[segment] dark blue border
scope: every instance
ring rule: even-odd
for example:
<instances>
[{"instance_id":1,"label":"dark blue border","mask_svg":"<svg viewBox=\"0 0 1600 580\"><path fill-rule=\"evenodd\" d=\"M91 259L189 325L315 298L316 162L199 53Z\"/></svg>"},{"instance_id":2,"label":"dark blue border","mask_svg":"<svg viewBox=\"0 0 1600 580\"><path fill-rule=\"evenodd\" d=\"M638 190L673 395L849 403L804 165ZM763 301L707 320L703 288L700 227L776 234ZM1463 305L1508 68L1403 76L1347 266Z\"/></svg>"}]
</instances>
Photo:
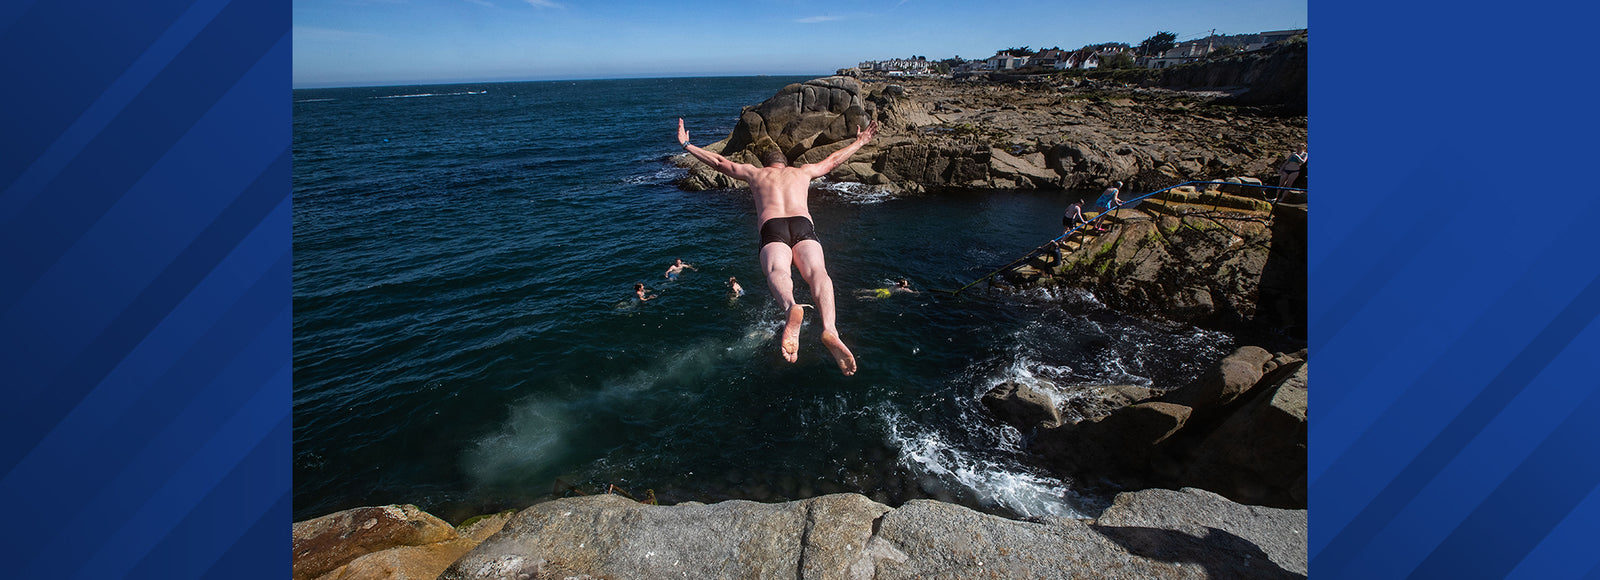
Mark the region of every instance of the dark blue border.
<instances>
[{"instance_id":1,"label":"dark blue border","mask_svg":"<svg viewBox=\"0 0 1600 580\"><path fill-rule=\"evenodd\" d=\"M1594 8L1540 3L1474 7L1361 2L1312 4L1310 135L1316 162L1309 269L1312 384L1309 470L1312 578L1561 578L1594 577L1600 557L1593 549L1600 481L1600 363L1600 262L1589 248L1600 205L1583 184L1596 128L1587 91L1560 58L1526 57L1498 40L1539 38L1539 54L1587 53L1581 22L1593 22Z\"/></svg>"},{"instance_id":2,"label":"dark blue border","mask_svg":"<svg viewBox=\"0 0 1600 580\"><path fill-rule=\"evenodd\" d=\"M0 7L0 77L7 81L0 159L0 371L8 401L0 410L0 487L18 524L2 533L14 560L5 576L21 578L283 578L289 576L290 348L290 3L280 0L209 0L120 3L25 0Z\"/></svg>"}]
</instances>

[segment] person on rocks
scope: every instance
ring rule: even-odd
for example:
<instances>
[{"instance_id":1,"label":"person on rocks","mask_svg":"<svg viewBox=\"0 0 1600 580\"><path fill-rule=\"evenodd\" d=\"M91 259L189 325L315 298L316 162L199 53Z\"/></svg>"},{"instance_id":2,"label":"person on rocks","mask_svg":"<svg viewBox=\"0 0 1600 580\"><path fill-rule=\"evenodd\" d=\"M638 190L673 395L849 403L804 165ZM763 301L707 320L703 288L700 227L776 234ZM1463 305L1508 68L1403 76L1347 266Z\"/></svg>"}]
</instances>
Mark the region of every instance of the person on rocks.
<instances>
[{"instance_id":1,"label":"person on rocks","mask_svg":"<svg viewBox=\"0 0 1600 580\"><path fill-rule=\"evenodd\" d=\"M1089 221L1082 211L1084 200L1078 200L1067 207L1063 217L1063 235L1069 233L1073 228L1079 224L1090 225ZM1096 231L1105 231L1104 227L1096 227Z\"/></svg>"},{"instance_id":2,"label":"person on rocks","mask_svg":"<svg viewBox=\"0 0 1600 580\"><path fill-rule=\"evenodd\" d=\"M637 283L634 285L636 298L640 301L647 301L657 296L653 294L647 296L645 286L641 283Z\"/></svg>"},{"instance_id":3,"label":"person on rocks","mask_svg":"<svg viewBox=\"0 0 1600 580\"><path fill-rule=\"evenodd\" d=\"M1113 209L1123 204L1122 200L1120 200L1120 189L1123 185L1123 181L1114 181L1112 185L1102 192L1099 202L1106 210Z\"/></svg>"},{"instance_id":4,"label":"person on rocks","mask_svg":"<svg viewBox=\"0 0 1600 580\"><path fill-rule=\"evenodd\" d=\"M1279 177L1279 187L1293 187L1308 159L1307 144L1302 143L1295 152L1291 153L1278 167ZM1281 190L1279 196L1280 200L1282 196Z\"/></svg>"},{"instance_id":5,"label":"person on rocks","mask_svg":"<svg viewBox=\"0 0 1600 580\"><path fill-rule=\"evenodd\" d=\"M1079 200L1067 206L1062 219L1063 227L1063 235L1067 234L1075 227L1080 224L1086 224L1087 221L1082 212L1083 200Z\"/></svg>"},{"instance_id":6,"label":"person on rocks","mask_svg":"<svg viewBox=\"0 0 1600 580\"><path fill-rule=\"evenodd\" d=\"M680 117L677 136L679 144L694 157L720 173L748 183L757 212L760 261L772 293L787 314L780 349L785 360L792 363L798 359L799 332L804 318L804 306L794 300L791 268L796 268L808 284L822 322L821 342L831 352L844 376L854 375L858 367L853 355L840 338L836 325L833 285L825 266L823 250L807 207L810 182L831 172L873 138L879 126L876 120L859 130L853 142L817 163L792 168L781 151L769 150L761 155L762 167L734 162L721 155L693 145Z\"/></svg>"},{"instance_id":7,"label":"person on rocks","mask_svg":"<svg viewBox=\"0 0 1600 580\"><path fill-rule=\"evenodd\" d=\"M675 259L675 262L665 271L665 277L669 280L676 281L682 270L686 268L697 271L692 265L684 263L681 259Z\"/></svg>"}]
</instances>

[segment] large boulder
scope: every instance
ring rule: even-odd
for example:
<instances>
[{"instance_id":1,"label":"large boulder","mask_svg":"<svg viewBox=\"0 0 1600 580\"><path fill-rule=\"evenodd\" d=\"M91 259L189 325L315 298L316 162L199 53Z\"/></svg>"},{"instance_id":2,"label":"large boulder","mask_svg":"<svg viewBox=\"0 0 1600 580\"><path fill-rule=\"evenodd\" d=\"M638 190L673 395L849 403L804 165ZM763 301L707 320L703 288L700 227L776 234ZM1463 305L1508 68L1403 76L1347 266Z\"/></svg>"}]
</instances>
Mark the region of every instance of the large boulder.
<instances>
[{"instance_id":1,"label":"large boulder","mask_svg":"<svg viewBox=\"0 0 1600 580\"><path fill-rule=\"evenodd\" d=\"M982 404L1003 421L1024 432L1040 426L1049 427L1059 426L1062 422L1061 414L1053 397L1039 387L1017 380L1008 380L992 388L980 400Z\"/></svg>"},{"instance_id":2,"label":"large boulder","mask_svg":"<svg viewBox=\"0 0 1600 580\"><path fill-rule=\"evenodd\" d=\"M1188 471L1183 478L1186 483L1218 491L1245 503L1296 508L1307 504L1306 489L1308 396L1305 360L1293 360L1278 367L1256 387L1266 391L1230 415L1220 426L1198 443L1187 465Z\"/></svg>"},{"instance_id":3,"label":"large boulder","mask_svg":"<svg viewBox=\"0 0 1600 580\"><path fill-rule=\"evenodd\" d=\"M686 504L669 507L645 505L612 495L571 498L539 504L521 511L496 535L459 560L439 577L444 580L546 578L585 575L621 578L770 578L779 577L844 578L852 567L871 569L877 553L866 549L877 518L890 509L856 494L840 494L778 504L733 500L710 505Z\"/></svg>"},{"instance_id":4,"label":"large boulder","mask_svg":"<svg viewBox=\"0 0 1600 580\"><path fill-rule=\"evenodd\" d=\"M1168 393L1162 397L1163 401L1186 406L1203 412L1207 412L1232 402L1260 381L1264 373L1263 366L1274 356L1263 348L1255 346L1245 346L1239 348L1203 373L1196 381Z\"/></svg>"},{"instance_id":5,"label":"large boulder","mask_svg":"<svg viewBox=\"0 0 1600 580\"><path fill-rule=\"evenodd\" d=\"M507 512L479 519L458 528L459 538L430 544L398 546L360 556L346 564L320 576L315 580L434 580L457 560L486 539L499 531L512 514Z\"/></svg>"},{"instance_id":6,"label":"large boulder","mask_svg":"<svg viewBox=\"0 0 1600 580\"><path fill-rule=\"evenodd\" d=\"M1307 400L1305 351L1273 354L1252 345L1237 349L1192 383L1151 400L1148 389L1124 396L1121 401L1136 401L1081 420L1073 419L1080 410L1057 401L1046 395L1059 387L1039 384L1004 383L989 392L983 401L999 418L1031 434L1027 447L1055 472L1078 481L1107 482L1114 490L1150 487L1199 487L1245 503L1295 509L1306 507ZM1111 387L1074 387L1075 392L1114 392ZM1104 396L1101 403L1116 401L1116 397Z\"/></svg>"},{"instance_id":7,"label":"large boulder","mask_svg":"<svg viewBox=\"0 0 1600 580\"><path fill-rule=\"evenodd\" d=\"M789 85L763 103L745 109L727 142L724 154L740 152L758 145L753 152L758 153L764 137L791 159L799 159L812 148L854 139L858 130L864 127L874 119L875 106L862 99L860 81L850 77L834 76Z\"/></svg>"},{"instance_id":8,"label":"large boulder","mask_svg":"<svg viewBox=\"0 0 1600 580\"><path fill-rule=\"evenodd\" d=\"M1304 538L1303 512L1299 528L1267 526L1247 508L1211 496L1149 497L1143 492L1119 499L1120 511L1094 522L1060 517L1037 522L1015 521L932 500L914 500L895 510L852 493L774 504L737 500L708 505L651 506L609 495L568 498L539 504L521 511L497 533L444 571L440 580L570 578L770 578L880 580L923 578L961 579L983 577L1064 579L1295 578L1304 576L1276 563L1294 558L1279 553L1297 539L1273 537L1271 532ZM1185 515L1168 514L1159 522L1142 514L1170 502Z\"/></svg>"},{"instance_id":9,"label":"large boulder","mask_svg":"<svg viewBox=\"0 0 1600 580\"><path fill-rule=\"evenodd\" d=\"M295 524L292 528L293 579L300 580L316 578L364 555L403 546L419 546L454 540L461 537L454 527L412 505L390 505L379 507L365 507L346 510Z\"/></svg>"},{"instance_id":10,"label":"large boulder","mask_svg":"<svg viewBox=\"0 0 1600 580\"><path fill-rule=\"evenodd\" d=\"M1086 289L1112 309L1148 314L1205 327L1232 331L1303 336L1305 325L1305 210L1280 205L1264 211L1149 198L1135 208L1118 209L1104 219L1113 226L1111 233L1080 238L1040 282ZM1215 198L1232 197L1213 193L1188 194L1174 193L1170 199L1190 195ZM1240 198L1241 202L1264 203Z\"/></svg>"},{"instance_id":11,"label":"large boulder","mask_svg":"<svg viewBox=\"0 0 1600 580\"><path fill-rule=\"evenodd\" d=\"M1095 521L1095 525L1137 529L1168 530L1179 532L1198 538L1231 536L1249 543L1253 548L1261 550L1270 563L1292 574L1303 576L1308 573L1308 528L1307 513L1305 509L1292 510L1243 505L1202 489L1184 488L1179 491L1154 489L1118 494L1113 503Z\"/></svg>"}]
</instances>

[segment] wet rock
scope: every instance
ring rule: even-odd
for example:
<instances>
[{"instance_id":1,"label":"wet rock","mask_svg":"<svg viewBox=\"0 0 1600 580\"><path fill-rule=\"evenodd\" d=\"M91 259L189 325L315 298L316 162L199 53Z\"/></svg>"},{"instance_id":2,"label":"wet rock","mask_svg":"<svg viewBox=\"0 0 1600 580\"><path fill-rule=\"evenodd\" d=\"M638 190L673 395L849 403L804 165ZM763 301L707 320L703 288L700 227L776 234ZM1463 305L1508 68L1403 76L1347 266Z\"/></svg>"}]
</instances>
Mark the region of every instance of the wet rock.
<instances>
[{"instance_id":1,"label":"wet rock","mask_svg":"<svg viewBox=\"0 0 1600 580\"><path fill-rule=\"evenodd\" d=\"M1172 391L1162 397L1163 401L1186 406L1204 413L1232 402L1258 383L1263 376L1265 364L1274 356L1264 349L1256 346L1243 346L1203 373L1195 382Z\"/></svg>"},{"instance_id":2,"label":"wet rock","mask_svg":"<svg viewBox=\"0 0 1600 580\"><path fill-rule=\"evenodd\" d=\"M993 388L981 398L982 404L1003 421L1022 431L1026 432L1040 426L1049 427L1059 426L1062 422L1061 414L1052 397L1038 388L1020 381L1008 380Z\"/></svg>"},{"instance_id":3,"label":"wet rock","mask_svg":"<svg viewBox=\"0 0 1600 580\"><path fill-rule=\"evenodd\" d=\"M292 530L293 579L304 580L318 577L364 555L402 546L418 546L454 540L460 537L453 526L411 505L392 505L388 506L355 508L294 524Z\"/></svg>"}]
</instances>

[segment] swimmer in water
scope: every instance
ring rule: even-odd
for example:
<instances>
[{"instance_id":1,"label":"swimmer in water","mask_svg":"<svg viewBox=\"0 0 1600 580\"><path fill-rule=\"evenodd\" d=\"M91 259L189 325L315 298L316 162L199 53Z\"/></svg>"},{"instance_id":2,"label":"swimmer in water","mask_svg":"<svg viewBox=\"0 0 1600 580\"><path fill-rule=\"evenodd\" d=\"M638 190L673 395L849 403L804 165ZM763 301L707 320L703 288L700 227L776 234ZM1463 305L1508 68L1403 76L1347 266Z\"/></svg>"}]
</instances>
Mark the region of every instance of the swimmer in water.
<instances>
[{"instance_id":1,"label":"swimmer in water","mask_svg":"<svg viewBox=\"0 0 1600 580\"><path fill-rule=\"evenodd\" d=\"M655 294L646 295L646 289L642 283L635 283L635 295L639 301L646 301L655 298Z\"/></svg>"},{"instance_id":2,"label":"swimmer in water","mask_svg":"<svg viewBox=\"0 0 1600 580\"><path fill-rule=\"evenodd\" d=\"M735 277L731 277L727 280L730 287L730 298L737 298L743 296L745 292L739 284Z\"/></svg>"},{"instance_id":3,"label":"swimmer in water","mask_svg":"<svg viewBox=\"0 0 1600 580\"><path fill-rule=\"evenodd\" d=\"M883 299L888 298L895 293L920 293L910 288L909 283L905 278L899 278L893 287L889 288L863 289L857 291L857 295L864 299L869 298Z\"/></svg>"},{"instance_id":4,"label":"swimmer in water","mask_svg":"<svg viewBox=\"0 0 1600 580\"><path fill-rule=\"evenodd\" d=\"M670 266L665 273L665 277L669 280L676 280L683 269L686 268L697 271L697 269L691 265L685 263L680 259L676 259L673 265Z\"/></svg>"}]
</instances>

